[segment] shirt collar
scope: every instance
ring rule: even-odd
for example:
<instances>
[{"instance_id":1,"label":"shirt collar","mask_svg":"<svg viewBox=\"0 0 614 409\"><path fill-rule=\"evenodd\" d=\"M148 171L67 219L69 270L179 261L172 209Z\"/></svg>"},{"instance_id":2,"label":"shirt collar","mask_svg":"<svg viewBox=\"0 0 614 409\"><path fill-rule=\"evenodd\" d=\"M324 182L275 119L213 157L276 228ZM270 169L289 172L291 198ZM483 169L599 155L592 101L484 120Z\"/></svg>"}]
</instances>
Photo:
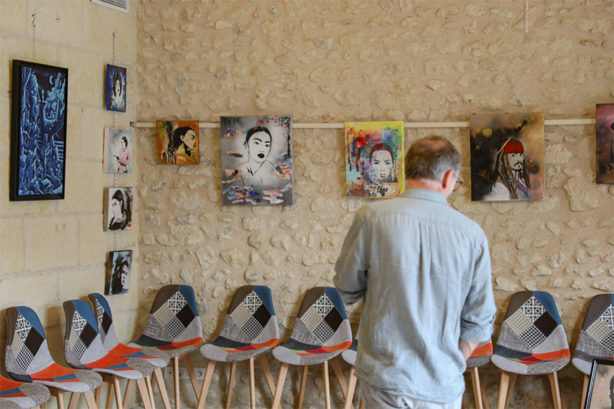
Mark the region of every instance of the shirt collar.
<instances>
[{"instance_id":1,"label":"shirt collar","mask_svg":"<svg viewBox=\"0 0 614 409\"><path fill-rule=\"evenodd\" d=\"M447 205L447 201L445 197L442 193L427 189L419 188L410 188L403 193L402 197L407 198L412 198L431 201L441 203Z\"/></svg>"}]
</instances>

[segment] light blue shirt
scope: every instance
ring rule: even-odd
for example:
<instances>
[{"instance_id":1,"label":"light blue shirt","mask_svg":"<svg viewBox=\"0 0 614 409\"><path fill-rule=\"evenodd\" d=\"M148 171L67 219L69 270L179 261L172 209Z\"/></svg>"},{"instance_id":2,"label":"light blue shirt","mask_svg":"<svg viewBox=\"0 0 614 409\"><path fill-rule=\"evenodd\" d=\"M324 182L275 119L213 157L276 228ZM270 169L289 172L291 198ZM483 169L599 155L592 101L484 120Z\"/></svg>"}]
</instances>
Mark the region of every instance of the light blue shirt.
<instances>
[{"instance_id":1,"label":"light blue shirt","mask_svg":"<svg viewBox=\"0 0 614 409\"><path fill-rule=\"evenodd\" d=\"M425 400L446 403L456 400L464 391L463 373L467 366L459 348L459 339L478 342L488 340L492 333L496 309L492 290L490 256L486 237L479 225L449 206L444 196L438 192L422 189L411 189L399 198L379 201L359 210L346 237L335 267L336 273L334 281L345 302L351 304L365 298L360 320L356 373L361 382L367 382L372 388Z\"/></svg>"}]
</instances>

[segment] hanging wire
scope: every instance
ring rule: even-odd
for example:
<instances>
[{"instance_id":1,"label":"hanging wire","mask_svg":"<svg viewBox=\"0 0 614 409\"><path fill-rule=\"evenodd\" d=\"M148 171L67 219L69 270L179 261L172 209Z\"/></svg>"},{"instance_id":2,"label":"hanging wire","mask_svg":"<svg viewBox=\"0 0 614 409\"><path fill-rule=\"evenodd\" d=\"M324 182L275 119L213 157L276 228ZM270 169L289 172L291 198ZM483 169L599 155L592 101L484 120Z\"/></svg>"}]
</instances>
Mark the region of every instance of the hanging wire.
<instances>
[{"instance_id":1,"label":"hanging wire","mask_svg":"<svg viewBox=\"0 0 614 409\"><path fill-rule=\"evenodd\" d=\"M31 16L32 16L32 54L34 61L36 58L36 49L35 45L36 41L35 42L36 34L36 12L33 12Z\"/></svg>"},{"instance_id":2,"label":"hanging wire","mask_svg":"<svg viewBox=\"0 0 614 409\"><path fill-rule=\"evenodd\" d=\"M525 0L525 32L528 33L529 21L528 15L529 13L529 0Z\"/></svg>"}]
</instances>

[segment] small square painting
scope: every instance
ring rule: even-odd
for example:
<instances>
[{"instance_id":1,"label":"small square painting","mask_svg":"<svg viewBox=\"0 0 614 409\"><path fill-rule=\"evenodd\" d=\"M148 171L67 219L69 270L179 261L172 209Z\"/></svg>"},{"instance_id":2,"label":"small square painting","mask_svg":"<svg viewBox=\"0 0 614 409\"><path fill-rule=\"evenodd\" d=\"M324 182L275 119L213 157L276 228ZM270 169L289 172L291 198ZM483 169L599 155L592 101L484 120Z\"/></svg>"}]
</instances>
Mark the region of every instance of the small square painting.
<instances>
[{"instance_id":1,"label":"small square painting","mask_svg":"<svg viewBox=\"0 0 614 409\"><path fill-rule=\"evenodd\" d=\"M122 250L120 251L113 251L109 252L107 264L107 277L105 289L105 295L119 294L128 292L132 262L133 250Z\"/></svg>"},{"instance_id":2,"label":"small square painting","mask_svg":"<svg viewBox=\"0 0 614 409\"><path fill-rule=\"evenodd\" d=\"M107 173L131 173L132 169L132 150L133 132L129 130L123 130L112 128L105 128L104 135L103 170Z\"/></svg>"},{"instance_id":3,"label":"small square painting","mask_svg":"<svg viewBox=\"0 0 614 409\"><path fill-rule=\"evenodd\" d=\"M596 182L600 184L614 184L614 104L598 104L596 108L596 147L597 167Z\"/></svg>"},{"instance_id":4,"label":"small square painting","mask_svg":"<svg viewBox=\"0 0 614 409\"><path fill-rule=\"evenodd\" d=\"M106 81L106 109L111 111L126 112L126 75L127 71L126 68L107 64Z\"/></svg>"},{"instance_id":5,"label":"small square painting","mask_svg":"<svg viewBox=\"0 0 614 409\"><path fill-rule=\"evenodd\" d=\"M156 122L158 138L158 164L165 164L190 165L200 163L199 144L199 126L198 121L162 121L160 120Z\"/></svg>"},{"instance_id":6,"label":"small square painting","mask_svg":"<svg viewBox=\"0 0 614 409\"><path fill-rule=\"evenodd\" d=\"M133 199L133 189L130 187L125 187L123 188L107 188L105 192L104 213L104 223L105 230L114 231L132 229Z\"/></svg>"}]
</instances>

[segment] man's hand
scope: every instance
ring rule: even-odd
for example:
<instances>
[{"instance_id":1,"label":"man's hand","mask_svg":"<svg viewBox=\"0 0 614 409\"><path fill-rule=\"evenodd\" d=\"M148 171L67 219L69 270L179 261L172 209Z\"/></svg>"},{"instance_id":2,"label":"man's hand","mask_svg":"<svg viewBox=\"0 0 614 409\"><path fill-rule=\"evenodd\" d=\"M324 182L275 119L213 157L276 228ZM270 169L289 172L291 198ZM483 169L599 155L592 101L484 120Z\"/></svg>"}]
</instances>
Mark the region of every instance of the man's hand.
<instances>
[{"instance_id":1,"label":"man's hand","mask_svg":"<svg viewBox=\"0 0 614 409\"><path fill-rule=\"evenodd\" d=\"M460 338L459 344L459 348L461 351L465 360L468 360L471 355L476 348L478 346L479 342L471 342L461 339Z\"/></svg>"}]
</instances>

